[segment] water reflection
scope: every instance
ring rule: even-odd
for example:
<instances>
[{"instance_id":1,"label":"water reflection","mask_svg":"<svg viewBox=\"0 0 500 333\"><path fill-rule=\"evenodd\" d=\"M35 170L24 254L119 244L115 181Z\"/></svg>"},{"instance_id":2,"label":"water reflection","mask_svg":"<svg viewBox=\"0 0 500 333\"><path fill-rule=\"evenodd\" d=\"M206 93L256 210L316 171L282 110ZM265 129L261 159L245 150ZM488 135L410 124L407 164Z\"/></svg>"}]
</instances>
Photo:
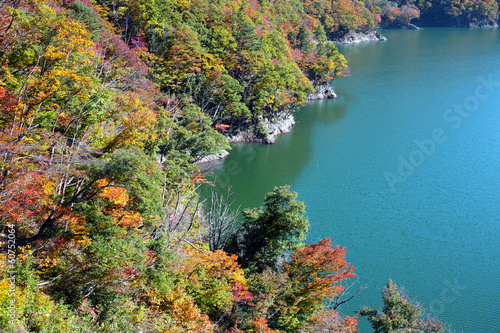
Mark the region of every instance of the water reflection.
<instances>
[{"instance_id":1,"label":"water reflection","mask_svg":"<svg viewBox=\"0 0 500 333\"><path fill-rule=\"evenodd\" d=\"M233 144L231 154L220 163L212 165L207 178L216 184L215 190L219 193L227 193L227 189L230 185L235 199L234 207L261 207L264 196L276 186L291 184L308 163L312 155L311 136L316 126L328 126L345 116L347 105L345 97L341 97L337 100L315 101L300 110L295 114L296 124L293 128L293 135L281 135L273 145L246 143ZM212 189L211 185L202 185L201 194L203 198L208 198Z\"/></svg>"}]
</instances>

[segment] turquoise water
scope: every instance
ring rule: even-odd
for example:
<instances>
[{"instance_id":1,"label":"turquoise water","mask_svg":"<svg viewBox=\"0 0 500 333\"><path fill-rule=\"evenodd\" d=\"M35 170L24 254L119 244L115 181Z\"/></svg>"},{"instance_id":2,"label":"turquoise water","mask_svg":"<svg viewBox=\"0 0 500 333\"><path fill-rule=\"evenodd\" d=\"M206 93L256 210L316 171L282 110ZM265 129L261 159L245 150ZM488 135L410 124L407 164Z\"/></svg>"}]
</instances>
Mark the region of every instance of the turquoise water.
<instances>
[{"instance_id":1,"label":"turquoise water","mask_svg":"<svg viewBox=\"0 0 500 333\"><path fill-rule=\"evenodd\" d=\"M429 28L422 31L382 31L389 40L341 47L351 66L350 76L336 80L334 85L339 99L315 102L296 113L297 123L291 134L280 136L276 145L235 144L231 154L214 172L219 190L231 185L235 195L235 206L250 207L260 206L265 194L277 185L290 184L305 203L311 225L307 242L314 242L327 237L347 248L347 258L355 267L361 283L369 287L340 310L348 315L363 305L382 307L380 291L390 277L404 287L410 295L457 331L483 333L500 332L500 239L500 30ZM368 321L360 319L361 332L371 332Z\"/></svg>"}]
</instances>

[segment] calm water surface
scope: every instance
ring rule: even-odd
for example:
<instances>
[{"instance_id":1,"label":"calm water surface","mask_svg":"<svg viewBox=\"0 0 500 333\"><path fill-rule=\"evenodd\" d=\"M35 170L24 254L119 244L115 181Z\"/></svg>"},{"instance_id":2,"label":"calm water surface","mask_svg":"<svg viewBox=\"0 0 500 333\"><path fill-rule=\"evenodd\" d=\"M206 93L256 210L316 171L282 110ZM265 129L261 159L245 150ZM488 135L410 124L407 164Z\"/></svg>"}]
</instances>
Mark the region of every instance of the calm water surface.
<instances>
[{"instance_id":1,"label":"calm water surface","mask_svg":"<svg viewBox=\"0 0 500 333\"><path fill-rule=\"evenodd\" d=\"M368 285L367 289L340 310L348 315L363 305L382 307L380 291L390 277L404 287L410 295L457 331L480 333L500 332L500 140L500 30L429 28L422 31L383 31L389 41L345 46L340 48L349 61L351 72L349 77L336 80L334 85L339 99L315 102L296 113L297 124L291 134L281 136L276 145L239 144L233 146L232 154L214 171L219 191L231 185L236 197L235 206L250 207L261 206L264 194L277 185L290 184L305 203L311 225L307 242L314 242L327 237L347 248L347 258L355 267L361 282ZM368 322L360 319L361 332L372 332Z\"/></svg>"}]
</instances>

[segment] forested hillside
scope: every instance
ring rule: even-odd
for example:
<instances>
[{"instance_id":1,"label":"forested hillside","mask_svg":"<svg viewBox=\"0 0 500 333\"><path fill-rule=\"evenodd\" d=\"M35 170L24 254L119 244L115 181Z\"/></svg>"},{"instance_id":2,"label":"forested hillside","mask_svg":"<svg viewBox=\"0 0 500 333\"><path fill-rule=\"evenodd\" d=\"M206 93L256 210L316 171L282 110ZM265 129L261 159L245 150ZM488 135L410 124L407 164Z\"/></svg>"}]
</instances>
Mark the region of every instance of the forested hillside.
<instances>
[{"instance_id":1,"label":"forested hillside","mask_svg":"<svg viewBox=\"0 0 500 333\"><path fill-rule=\"evenodd\" d=\"M108 18L120 30L125 41L144 48L141 58L149 67L155 85L162 93L192 102L206 115L211 126L232 133L252 126L257 132L265 130L259 120L263 117L271 119L278 113L291 110L307 102L307 95L313 91L313 87L325 83L342 74L346 67L346 61L333 44L327 42L327 35L319 19L306 14L302 2L294 0L271 3L267 1L142 1L109 4ZM337 19L335 25L327 28L330 33L342 33Z\"/></svg>"},{"instance_id":2,"label":"forested hillside","mask_svg":"<svg viewBox=\"0 0 500 333\"><path fill-rule=\"evenodd\" d=\"M345 260L345 248L333 245L330 240L304 245L308 226L304 205L288 187L278 187L264 198L264 207L244 210L242 225L236 225L225 200L201 203L196 191L200 183L207 182L195 162L228 146L225 134L247 129L266 135L262 121L305 104L315 88L347 73L346 60L329 40L353 32L371 32L380 22L380 7L354 0L326 1L132 0L116 1L0 0L0 140L1 154L0 207L2 250L0 265L0 328L15 332L324 332L356 332L356 317L343 316L337 311L346 280L355 276L353 266Z\"/></svg>"},{"instance_id":3,"label":"forested hillside","mask_svg":"<svg viewBox=\"0 0 500 333\"><path fill-rule=\"evenodd\" d=\"M375 12L380 12L382 17L382 27L395 28L407 28L411 21L419 26L445 26L468 27L492 27L498 25L498 17L499 1L491 0L436 0L424 1L426 0L394 1L376 0L370 8Z\"/></svg>"},{"instance_id":4,"label":"forested hillside","mask_svg":"<svg viewBox=\"0 0 500 333\"><path fill-rule=\"evenodd\" d=\"M195 162L228 146L223 133L253 126L258 129L261 119L306 103L313 86L328 82L345 71L346 61L333 44L327 42L328 35L341 32L346 23L364 30L374 26L356 18L325 20L322 12L309 16L301 2L191 1L19 1L0 1L0 97L1 151L0 209L2 246L0 293L0 326L10 331L37 332L261 332L306 330L308 325L333 325L354 333L357 320L324 307L326 298L334 301L344 288L340 282L354 275L353 268L345 259L345 250L325 240L318 244L303 245L308 226L304 206L287 187L277 188L266 197L265 208L245 211L245 221L237 229L220 209L221 205L200 202L195 189L205 181ZM356 14L367 11L354 7L347 10ZM286 251L294 252L289 260L282 262ZM316 322L327 317L328 323Z\"/></svg>"}]
</instances>

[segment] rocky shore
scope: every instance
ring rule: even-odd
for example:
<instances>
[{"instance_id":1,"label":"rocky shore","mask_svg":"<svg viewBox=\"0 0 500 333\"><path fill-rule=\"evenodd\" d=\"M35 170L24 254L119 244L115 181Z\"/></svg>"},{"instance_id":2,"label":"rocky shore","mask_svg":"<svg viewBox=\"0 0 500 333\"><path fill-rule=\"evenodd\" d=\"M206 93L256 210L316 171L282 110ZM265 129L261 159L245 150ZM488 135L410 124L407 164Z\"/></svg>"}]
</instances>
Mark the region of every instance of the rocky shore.
<instances>
[{"instance_id":1,"label":"rocky shore","mask_svg":"<svg viewBox=\"0 0 500 333\"><path fill-rule=\"evenodd\" d=\"M385 41L388 39L380 34L381 33L375 32L370 32L366 33L358 32L351 32L339 39L332 41L336 44L355 44L364 42L375 41Z\"/></svg>"},{"instance_id":2,"label":"rocky shore","mask_svg":"<svg viewBox=\"0 0 500 333\"><path fill-rule=\"evenodd\" d=\"M271 119L265 118L261 119L257 129L253 126L234 135L231 135L227 137L229 143L248 142L271 144L275 143L277 134L278 135L291 132L291 128L295 123L294 117L292 112L287 112L282 114L278 115Z\"/></svg>"},{"instance_id":3,"label":"rocky shore","mask_svg":"<svg viewBox=\"0 0 500 333\"><path fill-rule=\"evenodd\" d=\"M194 163L197 164L202 164L217 161L222 159L228 155L230 154L227 150L223 150L220 152L221 153L208 155L199 160Z\"/></svg>"},{"instance_id":4,"label":"rocky shore","mask_svg":"<svg viewBox=\"0 0 500 333\"><path fill-rule=\"evenodd\" d=\"M474 23L476 22L471 22L470 24L469 22L469 27L472 28L483 28L488 29L493 28L497 28L499 27L497 23L482 24Z\"/></svg>"},{"instance_id":5,"label":"rocky shore","mask_svg":"<svg viewBox=\"0 0 500 333\"><path fill-rule=\"evenodd\" d=\"M286 112L276 116L271 119L267 118L261 118L259 124L256 126L250 126L246 129L242 130L237 133L228 135L227 139L229 143L234 143L247 142L269 144L274 144L276 140L276 136L282 134L289 133L295 122L293 115L293 112ZM337 97L333 87L327 83L315 87L315 92L307 96L309 100L332 99ZM196 164L200 164L212 162L219 160L230 154L224 149L221 153L209 155L196 162Z\"/></svg>"},{"instance_id":6,"label":"rocky shore","mask_svg":"<svg viewBox=\"0 0 500 333\"><path fill-rule=\"evenodd\" d=\"M277 115L271 119L262 117L257 125L251 125L247 128L236 133L227 135L227 139L229 143L249 142L258 143L271 144L275 143L277 135L289 133L295 122L292 111ZM388 39L377 32L359 33L352 32L341 38L332 42L338 44L348 44L372 41L384 41ZM316 91L307 96L309 100L316 100L338 98L332 86L328 83L314 87ZM221 154L209 155L197 163L204 163L213 161L224 157L228 154L226 151Z\"/></svg>"},{"instance_id":7,"label":"rocky shore","mask_svg":"<svg viewBox=\"0 0 500 333\"><path fill-rule=\"evenodd\" d=\"M261 118L260 122L256 127L252 126L247 129L227 137L229 143L248 142L271 144L275 143L277 135L289 133L295 122L292 111L277 115L271 119L265 118ZM338 98L333 88L330 84L326 83L315 87L315 92L307 96L309 100L316 100Z\"/></svg>"},{"instance_id":8,"label":"rocky shore","mask_svg":"<svg viewBox=\"0 0 500 333\"><path fill-rule=\"evenodd\" d=\"M330 84L326 83L327 84L320 85L316 87L315 88L315 92L307 96L309 100L313 100L328 99L337 98L337 96L333 88Z\"/></svg>"},{"instance_id":9,"label":"rocky shore","mask_svg":"<svg viewBox=\"0 0 500 333\"><path fill-rule=\"evenodd\" d=\"M226 137L229 143L234 143L247 142L269 144L274 144L276 140L276 136L282 134L289 133L295 122L292 111L277 116L272 119L262 118L258 126L259 130L256 130L255 126L251 126L247 129ZM212 163L225 157L230 154L228 151L224 150L222 152L206 156L200 160L195 163L197 164Z\"/></svg>"}]
</instances>

